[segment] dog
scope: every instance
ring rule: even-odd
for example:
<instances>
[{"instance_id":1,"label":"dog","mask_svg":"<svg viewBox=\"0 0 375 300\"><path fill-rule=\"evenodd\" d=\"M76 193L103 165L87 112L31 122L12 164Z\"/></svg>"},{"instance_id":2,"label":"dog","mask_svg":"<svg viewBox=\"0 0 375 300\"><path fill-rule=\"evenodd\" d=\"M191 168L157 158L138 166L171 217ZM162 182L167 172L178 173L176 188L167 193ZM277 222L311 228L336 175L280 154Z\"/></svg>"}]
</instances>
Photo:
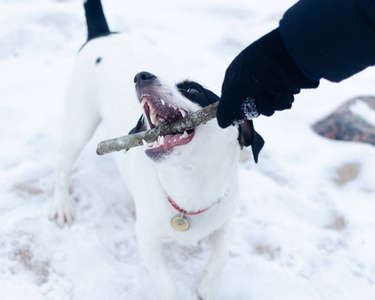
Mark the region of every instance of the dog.
<instances>
[{"instance_id":1,"label":"dog","mask_svg":"<svg viewBox=\"0 0 375 300\"><path fill-rule=\"evenodd\" d=\"M214 300L219 289L221 274L228 256L226 225L235 207L239 188L238 171L240 150L245 146L252 146L255 162L264 143L262 138L254 129L252 121L246 121L240 126L233 126L222 130L214 119L192 130L160 137L157 142L114 154L118 167L134 201L136 210L136 222L135 229L141 255L157 287L161 300L180 300L176 281L169 272L166 260L162 252L162 239L166 237L184 244L195 244L203 239L207 239L211 248L211 256L197 287L198 298L204 300ZM103 122L110 138L124 135L124 131L134 133L154 128L164 122L173 122L208 105L220 100L218 96L198 83L186 80L170 85L152 70L160 68L165 72L166 65L150 44L130 34L113 33L109 30L100 0L88 0L84 3L88 33L88 40L80 50L67 92L61 149L61 157L57 167L54 197L50 216L59 226L70 225L74 219L74 211L69 195L69 176L71 169L81 150L91 137L99 123Z\"/></svg>"}]
</instances>

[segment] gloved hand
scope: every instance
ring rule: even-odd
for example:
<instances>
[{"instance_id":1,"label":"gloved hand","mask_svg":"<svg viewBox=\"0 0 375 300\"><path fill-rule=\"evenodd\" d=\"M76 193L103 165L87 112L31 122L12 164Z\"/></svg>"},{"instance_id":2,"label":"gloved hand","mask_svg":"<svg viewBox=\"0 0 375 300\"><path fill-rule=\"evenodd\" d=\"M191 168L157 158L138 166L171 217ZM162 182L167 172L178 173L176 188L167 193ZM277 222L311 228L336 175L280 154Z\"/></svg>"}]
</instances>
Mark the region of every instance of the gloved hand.
<instances>
[{"instance_id":1,"label":"gloved hand","mask_svg":"<svg viewBox=\"0 0 375 300\"><path fill-rule=\"evenodd\" d=\"M319 81L311 80L304 75L293 61L285 47L280 34L279 29L275 29L249 46L236 57L227 69L222 87L222 94L218 109L217 116L218 122L220 127L225 128L232 124L239 123L246 118L250 119L256 117L260 114L271 116L277 110L290 109L294 99L294 94L298 94L301 88L315 88L319 86Z\"/></svg>"}]
</instances>

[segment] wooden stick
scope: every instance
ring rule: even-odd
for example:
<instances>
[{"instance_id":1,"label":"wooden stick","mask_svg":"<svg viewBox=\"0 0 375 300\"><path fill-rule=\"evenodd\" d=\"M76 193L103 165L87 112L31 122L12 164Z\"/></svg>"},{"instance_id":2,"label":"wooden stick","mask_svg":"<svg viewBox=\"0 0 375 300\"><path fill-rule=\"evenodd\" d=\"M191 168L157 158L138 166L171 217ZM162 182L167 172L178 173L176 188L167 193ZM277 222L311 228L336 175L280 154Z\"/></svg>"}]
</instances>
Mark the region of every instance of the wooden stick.
<instances>
[{"instance_id":1,"label":"wooden stick","mask_svg":"<svg viewBox=\"0 0 375 300\"><path fill-rule=\"evenodd\" d=\"M147 131L120 137L100 142L97 147L96 151L98 155L102 155L117 151L124 150L143 145L143 140L149 143L156 141L159 136L164 136L170 134L181 133L187 130L190 130L216 117L217 109L219 102L218 101L202 109L190 114L178 121L171 123L164 123L157 127Z\"/></svg>"}]
</instances>

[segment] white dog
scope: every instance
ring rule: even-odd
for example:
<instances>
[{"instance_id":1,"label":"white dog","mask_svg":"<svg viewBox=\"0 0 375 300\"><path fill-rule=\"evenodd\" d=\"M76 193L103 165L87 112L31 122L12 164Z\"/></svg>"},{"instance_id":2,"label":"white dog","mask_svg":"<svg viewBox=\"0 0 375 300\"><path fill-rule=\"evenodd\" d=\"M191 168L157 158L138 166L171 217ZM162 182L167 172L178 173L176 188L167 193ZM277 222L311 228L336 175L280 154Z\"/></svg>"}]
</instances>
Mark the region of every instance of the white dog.
<instances>
[{"instance_id":1,"label":"white dog","mask_svg":"<svg viewBox=\"0 0 375 300\"><path fill-rule=\"evenodd\" d=\"M221 274L228 255L226 243L226 225L234 209L238 193L238 160L242 145L252 145L255 161L264 142L254 130L251 122L246 122L240 127L220 128L214 120L187 132L161 137L153 144L114 154L123 177L135 202L136 210L136 236L143 259L157 286L161 300L180 300L175 279L171 277L162 250L161 239L168 237L185 244L195 243L207 237L213 252L200 281L197 292L199 299L214 300L219 287ZM111 138L152 128L163 122L175 121L190 113L219 100L216 95L195 82L185 81L175 85L167 85L157 76L147 72L140 72L145 66L150 70L165 69L160 56L156 56L152 46L129 35L110 33L99 0L88 0L85 4L89 40L80 51L67 95L61 159L57 171L54 200L50 217L61 226L74 220L74 214L69 194L69 176L72 166L81 150L93 134L98 124L103 121L108 131L108 138Z\"/></svg>"}]
</instances>

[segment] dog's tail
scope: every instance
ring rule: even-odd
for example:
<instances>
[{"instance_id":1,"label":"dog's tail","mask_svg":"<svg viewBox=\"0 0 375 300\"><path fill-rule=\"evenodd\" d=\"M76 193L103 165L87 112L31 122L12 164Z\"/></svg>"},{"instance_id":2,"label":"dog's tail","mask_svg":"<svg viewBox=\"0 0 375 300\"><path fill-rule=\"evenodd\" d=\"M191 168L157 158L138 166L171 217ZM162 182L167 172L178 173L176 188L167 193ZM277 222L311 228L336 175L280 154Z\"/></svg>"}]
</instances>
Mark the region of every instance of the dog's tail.
<instances>
[{"instance_id":1,"label":"dog's tail","mask_svg":"<svg viewBox=\"0 0 375 300\"><path fill-rule=\"evenodd\" d=\"M103 10L102 5L100 0L85 0L84 5L86 17L88 35L87 42L95 38L111 34Z\"/></svg>"}]
</instances>

